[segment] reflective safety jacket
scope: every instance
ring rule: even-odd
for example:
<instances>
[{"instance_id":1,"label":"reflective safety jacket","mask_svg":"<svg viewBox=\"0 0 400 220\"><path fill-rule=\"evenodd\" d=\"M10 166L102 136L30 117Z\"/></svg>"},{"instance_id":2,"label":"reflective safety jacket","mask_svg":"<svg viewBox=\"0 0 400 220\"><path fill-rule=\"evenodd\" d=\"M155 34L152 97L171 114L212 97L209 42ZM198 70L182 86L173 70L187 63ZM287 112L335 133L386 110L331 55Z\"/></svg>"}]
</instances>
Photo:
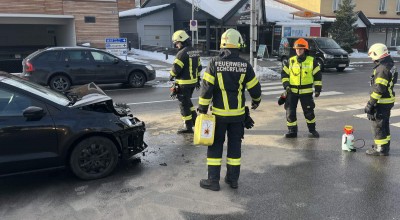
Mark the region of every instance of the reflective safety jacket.
<instances>
[{"instance_id":1,"label":"reflective safety jacket","mask_svg":"<svg viewBox=\"0 0 400 220\"><path fill-rule=\"evenodd\" d=\"M199 52L189 45L179 50L174 61L173 66L169 74L176 79L176 83L180 85L192 86L194 87L198 80L200 72L202 69Z\"/></svg>"},{"instance_id":2,"label":"reflective safety jacket","mask_svg":"<svg viewBox=\"0 0 400 220\"><path fill-rule=\"evenodd\" d=\"M374 68L373 74L371 75L371 81L370 104L377 104L375 103L382 104L393 104L395 101L395 93L393 89L395 84L397 83L398 74L397 69L394 65L393 59L389 56L382 59Z\"/></svg>"},{"instance_id":3,"label":"reflective safety jacket","mask_svg":"<svg viewBox=\"0 0 400 220\"><path fill-rule=\"evenodd\" d=\"M322 76L319 65L313 57L309 56L297 57L299 56L294 56L289 59L288 64L283 67L281 74L281 79L285 90L288 85L290 88L292 93L299 94L299 95L306 94L310 94L314 93L312 88L314 84L315 92L321 92L322 88Z\"/></svg>"},{"instance_id":4,"label":"reflective safety jacket","mask_svg":"<svg viewBox=\"0 0 400 220\"><path fill-rule=\"evenodd\" d=\"M239 122L244 121L245 107L245 89L247 89L253 101L257 103L261 102L261 86L257 78L251 65L245 60L239 57L239 49L221 49L220 55L211 59L205 72L202 80L199 101L199 108L205 112L212 101L212 114L216 115L217 120L227 122Z\"/></svg>"}]
</instances>

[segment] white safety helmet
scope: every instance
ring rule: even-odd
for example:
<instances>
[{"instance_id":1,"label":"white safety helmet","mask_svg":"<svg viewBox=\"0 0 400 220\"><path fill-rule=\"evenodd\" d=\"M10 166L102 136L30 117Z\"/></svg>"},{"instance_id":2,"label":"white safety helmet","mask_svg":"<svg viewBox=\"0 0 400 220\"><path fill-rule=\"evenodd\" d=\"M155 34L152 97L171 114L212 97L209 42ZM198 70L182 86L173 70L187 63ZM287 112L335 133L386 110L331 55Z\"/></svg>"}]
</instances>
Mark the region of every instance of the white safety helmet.
<instances>
[{"instance_id":1,"label":"white safety helmet","mask_svg":"<svg viewBox=\"0 0 400 220\"><path fill-rule=\"evenodd\" d=\"M228 29L223 33L221 37L221 41L220 48L240 48L244 47L244 43L243 39L241 35L237 30L233 29Z\"/></svg>"},{"instance_id":2,"label":"white safety helmet","mask_svg":"<svg viewBox=\"0 0 400 220\"><path fill-rule=\"evenodd\" d=\"M188 38L189 40L189 35L183 30L179 30L175 32L174 33L172 36L172 41L174 44L178 42L183 42L187 40Z\"/></svg>"},{"instance_id":3,"label":"white safety helmet","mask_svg":"<svg viewBox=\"0 0 400 220\"><path fill-rule=\"evenodd\" d=\"M381 59L390 55L388 49L386 45L381 43L376 43L371 46L368 52L368 55L373 61Z\"/></svg>"}]
</instances>

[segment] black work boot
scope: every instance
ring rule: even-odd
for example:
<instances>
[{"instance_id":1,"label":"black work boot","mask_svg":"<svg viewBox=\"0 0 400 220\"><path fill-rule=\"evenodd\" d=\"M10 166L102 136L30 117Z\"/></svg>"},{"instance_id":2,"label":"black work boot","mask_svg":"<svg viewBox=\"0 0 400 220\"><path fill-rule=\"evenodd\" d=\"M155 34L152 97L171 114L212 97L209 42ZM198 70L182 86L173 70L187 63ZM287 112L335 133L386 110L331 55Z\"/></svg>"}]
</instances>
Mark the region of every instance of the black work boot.
<instances>
[{"instance_id":1,"label":"black work boot","mask_svg":"<svg viewBox=\"0 0 400 220\"><path fill-rule=\"evenodd\" d=\"M227 165L227 173L225 177L225 183L227 183L232 188L237 189L238 187L238 180L240 173L240 165L238 166Z\"/></svg>"},{"instance_id":2,"label":"black work boot","mask_svg":"<svg viewBox=\"0 0 400 220\"><path fill-rule=\"evenodd\" d=\"M178 134L193 133L194 133L192 128L193 126L193 121L191 120L186 120L185 123L185 127L177 131Z\"/></svg>"},{"instance_id":3,"label":"black work boot","mask_svg":"<svg viewBox=\"0 0 400 220\"><path fill-rule=\"evenodd\" d=\"M297 126L288 126L288 133L285 134L285 138L296 138L297 136Z\"/></svg>"},{"instance_id":4,"label":"black work boot","mask_svg":"<svg viewBox=\"0 0 400 220\"><path fill-rule=\"evenodd\" d=\"M192 118L193 126L194 126L196 121L197 115L196 111L192 111L191 114L192 112Z\"/></svg>"},{"instance_id":5,"label":"black work boot","mask_svg":"<svg viewBox=\"0 0 400 220\"><path fill-rule=\"evenodd\" d=\"M200 187L206 189L208 189L214 191L219 191L220 189L219 178L220 180L220 172L221 166L213 166L209 165L208 168L208 179L201 179L200 182Z\"/></svg>"},{"instance_id":6,"label":"black work boot","mask_svg":"<svg viewBox=\"0 0 400 220\"><path fill-rule=\"evenodd\" d=\"M315 127L316 127L315 123L311 123L307 124L310 134L309 135L310 138L319 138L320 136L318 132L317 132Z\"/></svg>"},{"instance_id":7,"label":"black work boot","mask_svg":"<svg viewBox=\"0 0 400 220\"><path fill-rule=\"evenodd\" d=\"M382 145L372 145L372 148L367 150L366 153L367 155L374 156L388 156L389 154L390 146L389 142L388 144Z\"/></svg>"}]
</instances>

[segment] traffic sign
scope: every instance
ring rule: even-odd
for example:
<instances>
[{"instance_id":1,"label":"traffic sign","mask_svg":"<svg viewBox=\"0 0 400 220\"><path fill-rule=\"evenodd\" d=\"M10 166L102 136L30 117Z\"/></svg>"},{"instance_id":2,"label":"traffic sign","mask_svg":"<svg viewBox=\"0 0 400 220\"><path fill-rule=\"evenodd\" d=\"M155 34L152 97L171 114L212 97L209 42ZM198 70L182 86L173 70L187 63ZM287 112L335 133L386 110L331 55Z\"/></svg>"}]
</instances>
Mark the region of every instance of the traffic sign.
<instances>
[{"instance_id":1,"label":"traffic sign","mask_svg":"<svg viewBox=\"0 0 400 220\"><path fill-rule=\"evenodd\" d=\"M190 20L190 31L198 31L198 24L197 20Z\"/></svg>"},{"instance_id":2,"label":"traffic sign","mask_svg":"<svg viewBox=\"0 0 400 220\"><path fill-rule=\"evenodd\" d=\"M127 55L128 51L127 46L127 38L106 38L105 41L106 52L107 51L117 56L126 55Z\"/></svg>"}]
</instances>

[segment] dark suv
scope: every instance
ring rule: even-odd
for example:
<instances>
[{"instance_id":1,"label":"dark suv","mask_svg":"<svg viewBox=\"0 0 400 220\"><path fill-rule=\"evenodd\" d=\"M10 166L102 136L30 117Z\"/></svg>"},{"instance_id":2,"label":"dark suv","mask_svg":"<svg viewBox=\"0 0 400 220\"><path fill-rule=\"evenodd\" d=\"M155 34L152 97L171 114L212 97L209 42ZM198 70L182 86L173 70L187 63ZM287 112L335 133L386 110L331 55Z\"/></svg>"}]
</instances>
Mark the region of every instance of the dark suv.
<instances>
[{"instance_id":1,"label":"dark suv","mask_svg":"<svg viewBox=\"0 0 400 220\"><path fill-rule=\"evenodd\" d=\"M93 82L98 84L119 83L123 83L135 88L142 87L148 81L155 79L155 71L152 65L123 60L113 55L102 50L84 47L51 47L43 50L39 50L31 54L23 60L23 77L29 80L43 85L47 85L54 90L61 92L67 91L71 85L78 85Z\"/></svg>"},{"instance_id":2,"label":"dark suv","mask_svg":"<svg viewBox=\"0 0 400 220\"><path fill-rule=\"evenodd\" d=\"M345 68L349 66L349 60L348 53L339 46L333 39L324 37L303 37L309 44L309 55L310 55L316 58L319 64L322 71L326 68L336 68L338 72L342 72ZM283 65L288 62L288 59L296 54L293 48L293 43L300 37L283 37L279 47L278 58L282 63Z\"/></svg>"}]
</instances>

